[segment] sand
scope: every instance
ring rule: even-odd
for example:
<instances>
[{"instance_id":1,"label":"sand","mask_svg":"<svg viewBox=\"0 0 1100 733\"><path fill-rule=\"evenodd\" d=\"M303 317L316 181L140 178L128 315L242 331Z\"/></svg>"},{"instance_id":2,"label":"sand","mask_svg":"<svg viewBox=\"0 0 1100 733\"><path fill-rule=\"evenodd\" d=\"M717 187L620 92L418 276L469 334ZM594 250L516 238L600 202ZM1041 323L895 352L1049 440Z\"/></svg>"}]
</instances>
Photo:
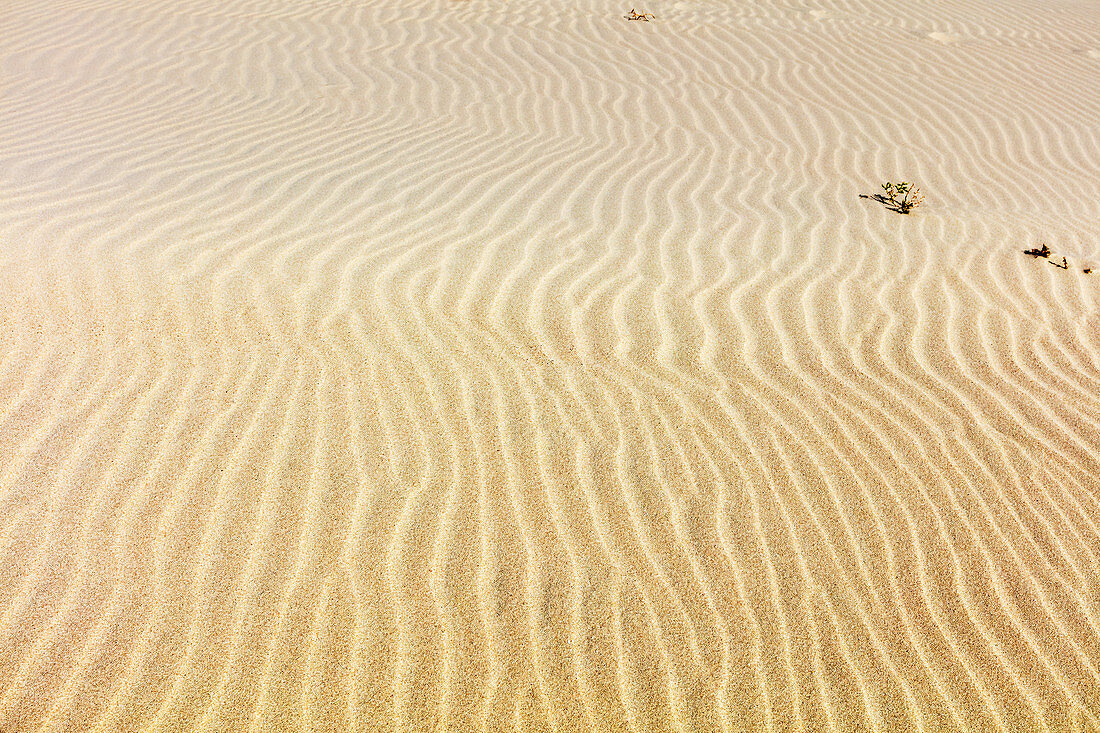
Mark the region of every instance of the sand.
<instances>
[{"instance_id":1,"label":"sand","mask_svg":"<svg viewBox=\"0 0 1100 733\"><path fill-rule=\"evenodd\" d=\"M395 731L1080 730L1100 728L1100 272L1100 223L1100 11L1092 0L663 0L635 7L653 20L627 21L628 4L515 0L5 0L0 22L0 731ZM900 179L917 183L927 200L906 217L864 197ZM1046 242L1051 261L1021 253Z\"/></svg>"}]
</instances>

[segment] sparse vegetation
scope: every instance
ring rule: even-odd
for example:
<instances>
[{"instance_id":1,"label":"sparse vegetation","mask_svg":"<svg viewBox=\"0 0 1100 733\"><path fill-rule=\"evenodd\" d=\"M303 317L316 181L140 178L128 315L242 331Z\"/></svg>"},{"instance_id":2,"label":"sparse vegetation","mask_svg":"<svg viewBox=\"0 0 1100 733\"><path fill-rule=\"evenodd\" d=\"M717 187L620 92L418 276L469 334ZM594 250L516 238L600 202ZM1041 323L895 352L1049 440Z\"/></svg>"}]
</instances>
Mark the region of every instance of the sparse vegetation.
<instances>
[{"instance_id":1,"label":"sparse vegetation","mask_svg":"<svg viewBox=\"0 0 1100 733\"><path fill-rule=\"evenodd\" d=\"M1045 243L1041 243L1039 248L1023 249L1023 253L1033 257L1047 259L1050 264L1060 269L1069 270L1069 264L1066 257L1062 257L1061 262L1050 260L1051 250ZM1092 274L1092 267L1083 267L1081 271L1085 274Z\"/></svg>"},{"instance_id":2,"label":"sparse vegetation","mask_svg":"<svg viewBox=\"0 0 1100 733\"><path fill-rule=\"evenodd\" d=\"M918 189L908 182L893 183L888 182L881 185L884 192L884 197L897 213L909 214L912 209L923 202L923 198Z\"/></svg>"},{"instance_id":3,"label":"sparse vegetation","mask_svg":"<svg viewBox=\"0 0 1100 733\"><path fill-rule=\"evenodd\" d=\"M891 210L903 214L908 214L917 206L923 203L924 197L920 193L919 189L909 182L904 181L899 183L887 182L881 185L883 192L872 196L861 194L860 198L868 198L878 201Z\"/></svg>"}]
</instances>

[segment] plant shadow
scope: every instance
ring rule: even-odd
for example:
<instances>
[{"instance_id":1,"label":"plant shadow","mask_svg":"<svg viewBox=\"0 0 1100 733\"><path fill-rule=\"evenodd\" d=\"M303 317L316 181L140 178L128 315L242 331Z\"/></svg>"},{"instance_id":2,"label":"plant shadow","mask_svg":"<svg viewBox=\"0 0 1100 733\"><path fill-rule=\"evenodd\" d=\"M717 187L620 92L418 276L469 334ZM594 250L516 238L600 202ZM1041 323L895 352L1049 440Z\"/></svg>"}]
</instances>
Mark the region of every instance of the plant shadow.
<instances>
[{"instance_id":1,"label":"plant shadow","mask_svg":"<svg viewBox=\"0 0 1100 733\"><path fill-rule=\"evenodd\" d=\"M863 199L869 199L879 203L889 210L897 213L904 214L908 213L901 208L896 201L893 201L881 194L875 194L871 195L865 194L860 194L859 197Z\"/></svg>"}]
</instances>

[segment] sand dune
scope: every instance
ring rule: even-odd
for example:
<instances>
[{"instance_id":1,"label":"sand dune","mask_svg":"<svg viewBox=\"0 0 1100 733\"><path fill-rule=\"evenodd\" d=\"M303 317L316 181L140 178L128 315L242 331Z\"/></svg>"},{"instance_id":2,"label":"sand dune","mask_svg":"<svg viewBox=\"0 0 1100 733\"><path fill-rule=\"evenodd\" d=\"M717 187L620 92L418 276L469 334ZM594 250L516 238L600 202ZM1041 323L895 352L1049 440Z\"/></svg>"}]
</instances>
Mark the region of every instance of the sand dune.
<instances>
[{"instance_id":1,"label":"sand dune","mask_svg":"<svg viewBox=\"0 0 1100 733\"><path fill-rule=\"evenodd\" d=\"M1100 277L1100 232L1094 207L1100 186L1100 16L1091 2L660 1L650 23L624 20L628 7L595 0L571 4L486 0L214 3L207 0L8 2L0 17L0 731L352 730L379 731L1082 730L1100 728ZM897 179L917 181L928 200L909 217L858 196ZM1020 252L1046 241L1066 271Z\"/></svg>"}]
</instances>

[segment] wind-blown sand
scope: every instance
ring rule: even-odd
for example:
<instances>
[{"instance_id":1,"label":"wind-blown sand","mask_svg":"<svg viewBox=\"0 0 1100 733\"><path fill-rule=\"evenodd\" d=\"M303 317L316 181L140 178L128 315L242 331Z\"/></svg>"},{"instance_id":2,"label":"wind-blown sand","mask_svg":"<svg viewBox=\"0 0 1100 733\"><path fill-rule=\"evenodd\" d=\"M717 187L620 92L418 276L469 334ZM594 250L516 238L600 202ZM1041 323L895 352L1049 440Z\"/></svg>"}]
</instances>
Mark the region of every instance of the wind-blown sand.
<instances>
[{"instance_id":1,"label":"wind-blown sand","mask_svg":"<svg viewBox=\"0 0 1100 733\"><path fill-rule=\"evenodd\" d=\"M652 22L625 21L628 5L608 2L430 1L5 0L0 30L0 731L532 730L1068 730L1100 727L1100 275L1081 272L1100 263L1100 8L1090 0L804 0L655 2ZM898 179L917 182L928 201L908 217L859 196ZM1020 252L1045 241L1066 271Z\"/></svg>"}]
</instances>

